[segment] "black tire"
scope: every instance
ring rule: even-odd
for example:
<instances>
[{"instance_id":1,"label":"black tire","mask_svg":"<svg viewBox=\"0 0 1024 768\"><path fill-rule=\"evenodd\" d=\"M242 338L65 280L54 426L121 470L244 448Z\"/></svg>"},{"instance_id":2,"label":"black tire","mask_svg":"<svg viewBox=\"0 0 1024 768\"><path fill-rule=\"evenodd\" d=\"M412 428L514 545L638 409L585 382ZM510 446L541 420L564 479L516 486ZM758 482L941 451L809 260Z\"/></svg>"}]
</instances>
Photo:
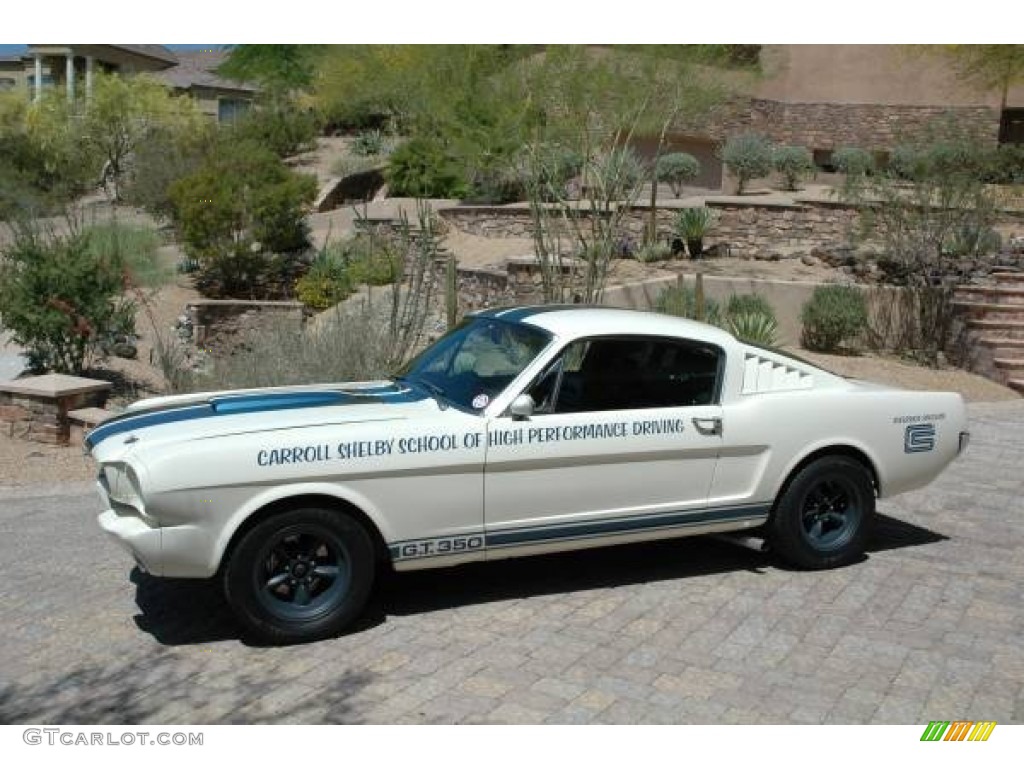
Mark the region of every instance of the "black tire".
<instances>
[{"instance_id":1,"label":"black tire","mask_svg":"<svg viewBox=\"0 0 1024 768\"><path fill-rule=\"evenodd\" d=\"M263 641L280 644L317 640L339 634L359 616L369 597L375 576L374 547L367 530L351 516L337 510L318 508L299 508L275 515L257 524L240 539L224 570L224 588L226 599L247 631Z\"/></svg>"},{"instance_id":2,"label":"black tire","mask_svg":"<svg viewBox=\"0 0 1024 768\"><path fill-rule=\"evenodd\" d=\"M780 495L768 525L768 539L772 548L789 564L802 569L827 569L849 564L862 558L874 519L875 496L871 473L863 464L850 457L835 455L816 459L796 473Z\"/></svg>"}]
</instances>

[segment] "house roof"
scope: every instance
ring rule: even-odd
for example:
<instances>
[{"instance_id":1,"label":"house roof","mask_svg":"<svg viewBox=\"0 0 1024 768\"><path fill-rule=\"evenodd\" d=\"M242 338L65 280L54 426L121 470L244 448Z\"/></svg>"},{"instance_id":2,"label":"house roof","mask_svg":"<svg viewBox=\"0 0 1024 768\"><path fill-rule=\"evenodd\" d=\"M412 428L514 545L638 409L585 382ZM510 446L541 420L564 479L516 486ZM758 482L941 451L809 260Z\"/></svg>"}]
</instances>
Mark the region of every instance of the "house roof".
<instances>
[{"instance_id":1,"label":"house roof","mask_svg":"<svg viewBox=\"0 0 1024 768\"><path fill-rule=\"evenodd\" d=\"M194 61L184 61L173 67L153 74L175 88L186 89L197 87L240 91L254 94L259 88L252 84L230 79L219 75L205 68L203 60Z\"/></svg>"},{"instance_id":2,"label":"house roof","mask_svg":"<svg viewBox=\"0 0 1024 768\"><path fill-rule=\"evenodd\" d=\"M162 45L134 44L132 45L111 45L110 47L116 48L160 61L173 64L177 64L179 59L177 55L169 49Z\"/></svg>"}]
</instances>

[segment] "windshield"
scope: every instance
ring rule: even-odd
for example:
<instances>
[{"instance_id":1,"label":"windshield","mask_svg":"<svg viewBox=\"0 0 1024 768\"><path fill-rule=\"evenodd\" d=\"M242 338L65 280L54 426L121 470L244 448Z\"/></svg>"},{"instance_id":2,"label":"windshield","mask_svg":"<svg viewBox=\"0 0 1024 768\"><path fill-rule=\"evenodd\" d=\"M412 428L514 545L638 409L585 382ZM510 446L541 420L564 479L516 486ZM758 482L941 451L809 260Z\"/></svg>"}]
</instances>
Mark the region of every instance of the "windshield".
<instances>
[{"instance_id":1,"label":"windshield","mask_svg":"<svg viewBox=\"0 0 1024 768\"><path fill-rule=\"evenodd\" d=\"M399 378L423 385L435 395L467 410L481 411L518 376L548 344L551 338L545 331L526 325L482 317L468 319L450 331L408 363L400 372Z\"/></svg>"}]
</instances>

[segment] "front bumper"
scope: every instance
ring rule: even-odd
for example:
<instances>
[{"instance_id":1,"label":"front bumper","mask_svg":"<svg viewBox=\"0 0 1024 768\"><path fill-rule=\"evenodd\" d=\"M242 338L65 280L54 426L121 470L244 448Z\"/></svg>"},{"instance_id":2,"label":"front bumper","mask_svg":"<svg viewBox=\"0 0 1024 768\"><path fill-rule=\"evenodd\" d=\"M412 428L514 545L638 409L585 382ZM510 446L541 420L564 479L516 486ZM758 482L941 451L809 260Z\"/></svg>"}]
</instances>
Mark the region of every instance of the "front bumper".
<instances>
[{"instance_id":1,"label":"front bumper","mask_svg":"<svg viewBox=\"0 0 1024 768\"><path fill-rule=\"evenodd\" d=\"M152 527L139 517L119 514L113 509L107 509L97 517L100 528L129 553L143 570L154 575L162 575L162 530L158 527Z\"/></svg>"}]
</instances>

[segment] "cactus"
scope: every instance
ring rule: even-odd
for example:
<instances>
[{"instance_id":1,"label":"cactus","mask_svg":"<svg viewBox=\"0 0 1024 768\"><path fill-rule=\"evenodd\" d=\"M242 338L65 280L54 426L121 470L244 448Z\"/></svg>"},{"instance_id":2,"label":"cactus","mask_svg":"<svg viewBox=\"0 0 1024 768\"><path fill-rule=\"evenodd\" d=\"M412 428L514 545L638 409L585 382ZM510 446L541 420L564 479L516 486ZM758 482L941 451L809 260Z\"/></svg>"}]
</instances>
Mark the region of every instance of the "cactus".
<instances>
[{"instance_id":1,"label":"cactus","mask_svg":"<svg viewBox=\"0 0 1024 768\"><path fill-rule=\"evenodd\" d=\"M456 259L453 253L448 258L446 269L446 287L445 298L446 304L447 326L450 330L458 323L458 284Z\"/></svg>"}]
</instances>

